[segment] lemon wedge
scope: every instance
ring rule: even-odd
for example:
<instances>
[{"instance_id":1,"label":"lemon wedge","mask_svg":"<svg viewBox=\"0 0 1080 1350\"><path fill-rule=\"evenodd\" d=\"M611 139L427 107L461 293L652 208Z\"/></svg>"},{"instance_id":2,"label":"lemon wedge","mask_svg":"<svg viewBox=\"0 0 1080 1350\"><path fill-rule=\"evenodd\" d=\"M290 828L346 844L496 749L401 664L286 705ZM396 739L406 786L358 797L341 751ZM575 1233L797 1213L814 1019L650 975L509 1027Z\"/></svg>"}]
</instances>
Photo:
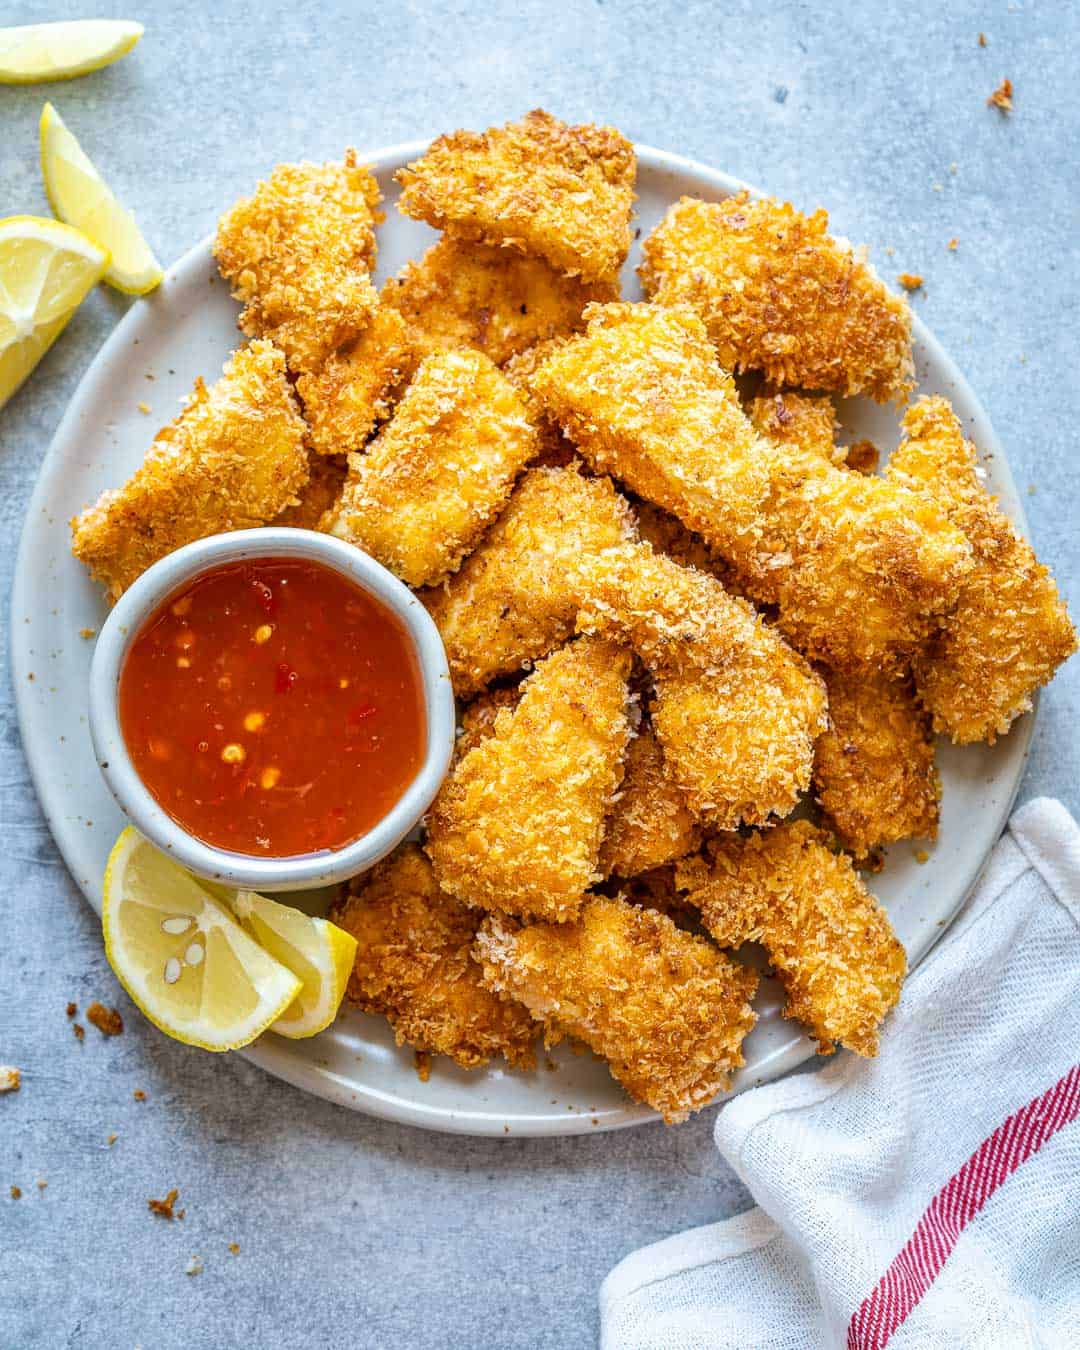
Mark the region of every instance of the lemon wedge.
<instances>
[{"instance_id":1,"label":"lemon wedge","mask_svg":"<svg viewBox=\"0 0 1080 1350\"><path fill-rule=\"evenodd\" d=\"M80 230L110 253L111 261L104 280L126 294L143 295L158 285L163 275L160 265L144 239L132 215L121 206L54 107L46 102L40 121L41 164L45 188L51 206L57 218Z\"/></svg>"},{"instance_id":2,"label":"lemon wedge","mask_svg":"<svg viewBox=\"0 0 1080 1350\"><path fill-rule=\"evenodd\" d=\"M271 1027L272 1031L290 1038L311 1037L326 1028L334 1019L341 1004L356 955L357 943L353 937L326 919L311 916L254 892L241 890L233 893L231 908L240 925L268 952L302 981L302 987L295 1000Z\"/></svg>"},{"instance_id":3,"label":"lemon wedge","mask_svg":"<svg viewBox=\"0 0 1080 1350\"><path fill-rule=\"evenodd\" d=\"M108 254L80 232L48 218L15 216L0 220L0 408L8 400L52 344L93 285L104 275L109 261Z\"/></svg>"},{"instance_id":4,"label":"lemon wedge","mask_svg":"<svg viewBox=\"0 0 1080 1350\"><path fill-rule=\"evenodd\" d=\"M84 20L0 28L0 83L26 84L71 79L100 69L121 58L133 49L144 32L143 26L135 22L119 20Z\"/></svg>"},{"instance_id":5,"label":"lemon wedge","mask_svg":"<svg viewBox=\"0 0 1080 1350\"><path fill-rule=\"evenodd\" d=\"M302 989L301 980L264 950L192 876L129 827L121 833L109 857L105 875L102 919L106 954L117 977L144 1015L166 1034L182 1042L211 1051L224 1051L248 1045L284 1013Z\"/></svg>"}]
</instances>

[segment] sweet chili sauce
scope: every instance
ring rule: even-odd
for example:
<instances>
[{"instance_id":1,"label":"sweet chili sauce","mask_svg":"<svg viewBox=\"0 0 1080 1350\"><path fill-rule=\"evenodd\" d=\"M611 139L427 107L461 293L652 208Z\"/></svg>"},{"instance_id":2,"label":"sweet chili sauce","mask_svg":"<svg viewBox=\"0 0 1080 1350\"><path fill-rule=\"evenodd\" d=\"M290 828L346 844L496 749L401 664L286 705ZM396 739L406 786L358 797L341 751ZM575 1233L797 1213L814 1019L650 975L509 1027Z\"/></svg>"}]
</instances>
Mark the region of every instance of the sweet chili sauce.
<instances>
[{"instance_id":1,"label":"sweet chili sauce","mask_svg":"<svg viewBox=\"0 0 1080 1350\"><path fill-rule=\"evenodd\" d=\"M420 769L426 750L426 724L420 668L406 629L386 606L332 569L307 559L267 559L225 565L201 574L163 602L138 631L125 658L118 687L121 730L136 771L157 802L175 821L203 842L240 854L281 858L340 848L363 835L392 808Z\"/></svg>"}]
</instances>

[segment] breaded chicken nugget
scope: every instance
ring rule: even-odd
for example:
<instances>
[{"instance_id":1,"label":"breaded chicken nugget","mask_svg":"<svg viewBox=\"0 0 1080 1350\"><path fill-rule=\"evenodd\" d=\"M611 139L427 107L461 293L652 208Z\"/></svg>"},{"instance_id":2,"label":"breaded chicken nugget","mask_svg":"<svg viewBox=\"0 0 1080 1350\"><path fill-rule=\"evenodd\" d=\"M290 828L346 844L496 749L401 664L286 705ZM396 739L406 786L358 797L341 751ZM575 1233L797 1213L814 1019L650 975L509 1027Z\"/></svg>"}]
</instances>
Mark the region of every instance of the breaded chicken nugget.
<instances>
[{"instance_id":1,"label":"breaded chicken nugget","mask_svg":"<svg viewBox=\"0 0 1080 1350\"><path fill-rule=\"evenodd\" d=\"M270 342L256 341L232 354L217 382L208 388L200 378L177 420L159 431L141 466L121 489L105 491L96 503L71 521L74 554L106 588L112 602L151 564L183 545L213 534L266 524L297 499L309 476L304 427L286 376L284 357Z\"/></svg>"},{"instance_id":2,"label":"breaded chicken nugget","mask_svg":"<svg viewBox=\"0 0 1080 1350\"><path fill-rule=\"evenodd\" d=\"M649 722L643 722L637 734L627 745L623 781L607 822L598 867L604 875L631 878L680 858L699 847L701 839L698 823Z\"/></svg>"},{"instance_id":3,"label":"breaded chicken nugget","mask_svg":"<svg viewBox=\"0 0 1080 1350\"><path fill-rule=\"evenodd\" d=\"M322 519L327 512L332 510L343 488L347 471L347 462L344 456L310 455L308 460L309 474L308 482L299 491L296 501L285 508L270 523L276 526L284 526L312 530L317 530Z\"/></svg>"},{"instance_id":4,"label":"breaded chicken nugget","mask_svg":"<svg viewBox=\"0 0 1080 1350\"><path fill-rule=\"evenodd\" d=\"M536 433L513 386L482 353L465 349L426 357L395 413L365 453L350 455L348 477L338 507L323 527L366 550L413 587L436 583L457 569L509 497L516 478L537 448Z\"/></svg>"},{"instance_id":5,"label":"breaded chicken nugget","mask_svg":"<svg viewBox=\"0 0 1080 1350\"><path fill-rule=\"evenodd\" d=\"M461 131L436 139L423 157L395 174L403 188L399 210L457 237L545 257L557 270L587 281L613 281L628 252L636 166L633 146L612 127L569 126L540 109L518 121L480 133Z\"/></svg>"},{"instance_id":6,"label":"breaded chicken nugget","mask_svg":"<svg viewBox=\"0 0 1080 1350\"><path fill-rule=\"evenodd\" d=\"M750 421L760 433L774 443L795 445L806 451L815 452L836 464L845 464L847 451L836 445L835 435L838 424L834 404L827 395L815 396L788 391L762 394L752 399L747 409Z\"/></svg>"},{"instance_id":7,"label":"breaded chicken nugget","mask_svg":"<svg viewBox=\"0 0 1080 1350\"><path fill-rule=\"evenodd\" d=\"M622 304L589 308L587 334L564 342L532 375L531 385L589 462L675 515L736 568L741 586L759 602L778 605L780 625L802 651L835 666L894 663L925 639L934 617L954 603L970 560L970 545L930 497L839 468L818 452L760 438L742 411L731 379L720 370L701 323L688 310Z\"/></svg>"},{"instance_id":8,"label":"breaded chicken nugget","mask_svg":"<svg viewBox=\"0 0 1080 1350\"><path fill-rule=\"evenodd\" d=\"M616 288L610 283L584 285L578 278L562 275L541 258L445 236L417 262L409 262L402 271L383 285L382 302L400 313L406 324L408 340L419 359L432 352L467 347L479 349L498 365L537 342L569 334L582 326L582 311L589 301L616 299Z\"/></svg>"},{"instance_id":9,"label":"breaded chicken nugget","mask_svg":"<svg viewBox=\"0 0 1080 1350\"><path fill-rule=\"evenodd\" d=\"M688 304L703 318L725 369L763 371L771 383L854 395L863 392L881 403L903 398L914 385L910 311L905 298L891 294L858 250L828 234L828 215L823 209L805 217L790 205L766 198L752 201L745 191L718 204L682 197L643 243L644 260L639 271L647 296L663 304Z\"/></svg>"},{"instance_id":10,"label":"breaded chicken nugget","mask_svg":"<svg viewBox=\"0 0 1080 1350\"><path fill-rule=\"evenodd\" d=\"M729 594L742 595L736 570L729 564L697 534L686 528L676 516L650 502L636 498L632 502L639 537L650 544L656 553L665 554L683 566L707 573L721 583Z\"/></svg>"},{"instance_id":11,"label":"breaded chicken nugget","mask_svg":"<svg viewBox=\"0 0 1080 1350\"><path fill-rule=\"evenodd\" d=\"M828 696L829 726L816 742L813 781L816 798L840 842L858 858L866 857L872 850L909 837L936 838L941 787L934 766L934 744L929 717L919 706L910 679L894 678L875 670L848 673L823 671Z\"/></svg>"},{"instance_id":12,"label":"breaded chicken nugget","mask_svg":"<svg viewBox=\"0 0 1080 1350\"><path fill-rule=\"evenodd\" d=\"M819 1053L831 1053L837 1043L868 1057L877 1054L879 1024L898 1000L906 970L906 956L885 911L867 891L847 855L831 853L825 836L806 821L794 821L747 837L731 836L710 845L711 869L699 857L676 866L676 881L700 909L703 924L721 945L734 948L746 941L762 942L787 994L785 1016L802 1021L819 1044Z\"/></svg>"},{"instance_id":13,"label":"breaded chicken nugget","mask_svg":"<svg viewBox=\"0 0 1080 1350\"><path fill-rule=\"evenodd\" d=\"M921 398L905 416L903 440L886 469L889 479L934 493L974 548L975 563L954 609L914 665L919 696L932 714L935 728L959 743L989 741L1006 732L1014 719L1031 708L1033 694L1077 648L1077 636L1052 577L984 488L974 445L965 439L954 413L945 398Z\"/></svg>"},{"instance_id":14,"label":"breaded chicken nugget","mask_svg":"<svg viewBox=\"0 0 1080 1350\"><path fill-rule=\"evenodd\" d=\"M443 586L426 592L421 597L437 625L446 648L455 692L459 698L469 697L498 675L510 674L554 649L573 634L579 594L572 573L580 558L633 537L631 510L606 478L585 478L575 467L532 469L521 479L506 508L478 548Z\"/></svg>"},{"instance_id":15,"label":"breaded chicken nugget","mask_svg":"<svg viewBox=\"0 0 1080 1350\"><path fill-rule=\"evenodd\" d=\"M371 871L350 883L350 892L332 911L333 921L357 939L358 947L346 997L365 1012L384 1014L395 1030L398 1045L407 1043L421 1052L445 1054L464 1069L478 1067L501 1053L513 1068L531 1068L540 1027L522 1005L497 997L483 984L479 965L472 959L471 949L481 916L439 890L427 859L416 844L404 844Z\"/></svg>"},{"instance_id":16,"label":"breaded chicken nugget","mask_svg":"<svg viewBox=\"0 0 1080 1350\"><path fill-rule=\"evenodd\" d=\"M733 380L720 369L701 322L691 312L642 304L623 303L588 307L588 332L557 347L531 376L531 388L596 471L611 474L640 496L668 510L727 558L752 560L761 530L761 516L769 495L769 469L761 453L761 441L741 410Z\"/></svg>"},{"instance_id":17,"label":"breaded chicken nugget","mask_svg":"<svg viewBox=\"0 0 1080 1350\"><path fill-rule=\"evenodd\" d=\"M402 317L392 309L378 305L370 315L368 323L360 334L329 353L317 367L299 374L296 385L310 433L312 448L318 453L331 456L361 449L378 422L390 416L393 399L416 364Z\"/></svg>"},{"instance_id":18,"label":"breaded chicken nugget","mask_svg":"<svg viewBox=\"0 0 1080 1350\"><path fill-rule=\"evenodd\" d=\"M378 302L369 278L376 252L374 228L380 193L370 169L359 165L354 151L348 150L343 162L280 164L250 198L240 199L221 219L213 248L223 276L232 284L234 296L245 305L239 325L248 336L271 337L284 350L293 371L315 371L328 353L361 334Z\"/></svg>"},{"instance_id":19,"label":"breaded chicken nugget","mask_svg":"<svg viewBox=\"0 0 1080 1350\"><path fill-rule=\"evenodd\" d=\"M582 599L578 629L631 644L653 676L656 696L651 719L666 761L693 811L716 828L729 829L788 814L810 782L814 741L825 725L825 691L820 677L743 601L728 595L714 579L654 553L648 544L638 542L582 559L578 572Z\"/></svg>"},{"instance_id":20,"label":"breaded chicken nugget","mask_svg":"<svg viewBox=\"0 0 1080 1350\"><path fill-rule=\"evenodd\" d=\"M522 1002L552 1033L576 1037L606 1059L612 1074L630 1095L656 1109L670 1125L703 1108L728 1085L732 1071L744 1062L740 1046L756 1020L750 1002L757 988L757 975L720 952L705 939L680 931L665 915L615 899L591 898L576 922L557 925L539 922L523 927L511 920L491 916L481 925L474 949L488 987Z\"/></svg>"},{"instance_id":21,"label":"breaded chicken nugget","mask_svg":"<svg viewBox=\"0 0 1080 1350\"><path fill-rule=\"evenodd\" d=\"M627 715L629 653L608 643L583 638L546 657L524 683L517 707L499 712L491 735L459 760L444 783L429 815L426 848L441 887L468 904L487 909L560 921L577 916L585 890L599 878L598 859L605 821L622 775L622 761L629 730Z\"/></svg>"}]
</instances>

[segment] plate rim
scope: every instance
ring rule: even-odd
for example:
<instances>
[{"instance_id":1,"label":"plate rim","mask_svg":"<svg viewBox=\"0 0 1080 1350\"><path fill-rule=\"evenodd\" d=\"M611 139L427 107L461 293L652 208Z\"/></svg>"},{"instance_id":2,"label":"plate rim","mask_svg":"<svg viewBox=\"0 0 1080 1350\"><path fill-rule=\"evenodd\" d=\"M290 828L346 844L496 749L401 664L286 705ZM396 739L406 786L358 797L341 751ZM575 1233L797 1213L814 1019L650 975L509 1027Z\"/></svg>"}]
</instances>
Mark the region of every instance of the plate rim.
<instances>
[{"instance_id":1,"label":"plate rim","mask_svg":"<svg viewBox=\"0 0 1080 1350\"><path fill-rule=\"evenodd\" d=\"M272 1037L268 1036L235 1053L300 1090L380 1119L446 1133L495 1138L552 1137L604 1132L660 1121L652 1109L627 1100L622 1110L602 1111L596 1125L588 1112L552 1115L480 1110L463 1112L425 1104L344 1079L312 1056L300 1060ZM138 300L130 306L99 347L72 394L40 464L21 527L10 598L10 657L17 726L35 794L56 846L73 881L96 912L99 908L79 878L55 823L53 791L48 779L43 742L29 731L34 715L27 678L29 654L19 637L23 626L13 620L31 601L28 559L32 526L41 513L50 483L61 461L61 450L113 359L148 311ZM994 456L996 474L1009 489L1010 519L1025 538L1030 532L1011 466L980 398L950 354L918 315L912 311L912 333L947 380L961 390L984 430L980 435L980 457ZM1032 712L1015 724L1008 736L1019 743L1014 761L1014 780L995 813L992 841L957 891L957 900L909 969L909 975L924 961L951 926L978 881L1011 814L1029 756L1038 704L1036 697ZM756 197L768 195L737 177L686 156L638 143L634 147L638 163L652 170L687 175L727 195L744 189ZM801 1037L772 1052L756 1065L752 1087L781 1077L816 1055L813 1043ZM376 171L387 172L423 154L433 140L419 137L357 156ZM187 250L165 271L166 279L179 280L189 269L205 263L214 235L208 235Z\"/></svg>"}]
</instances>

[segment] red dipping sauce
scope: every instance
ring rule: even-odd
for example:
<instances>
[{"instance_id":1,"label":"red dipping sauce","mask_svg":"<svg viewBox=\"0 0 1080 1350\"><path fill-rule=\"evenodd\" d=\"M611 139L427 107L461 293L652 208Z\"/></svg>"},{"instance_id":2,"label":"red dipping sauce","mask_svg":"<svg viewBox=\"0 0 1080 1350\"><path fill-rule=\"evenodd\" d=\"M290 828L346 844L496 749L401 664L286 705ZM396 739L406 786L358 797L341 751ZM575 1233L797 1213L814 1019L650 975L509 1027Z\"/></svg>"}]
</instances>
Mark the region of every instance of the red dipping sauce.
<instances>
[{"instance_id":1,"label":"red dipping sauce","mask_svg":"<svg viewBox=\"0 0 1080 1350\"><path fill-rule=\"evenodd\" d=\"M228 564L202 574L167 599L141 627L126 653L119 684L119 723L136 771L161 808L202 842L240 854L282 858L341 848L360 837L390 811L423 765L427 738L424 697L418 660L405 627L384 604L332 569L311 560L289 558Z\"/></svg>"}]
</instances>

